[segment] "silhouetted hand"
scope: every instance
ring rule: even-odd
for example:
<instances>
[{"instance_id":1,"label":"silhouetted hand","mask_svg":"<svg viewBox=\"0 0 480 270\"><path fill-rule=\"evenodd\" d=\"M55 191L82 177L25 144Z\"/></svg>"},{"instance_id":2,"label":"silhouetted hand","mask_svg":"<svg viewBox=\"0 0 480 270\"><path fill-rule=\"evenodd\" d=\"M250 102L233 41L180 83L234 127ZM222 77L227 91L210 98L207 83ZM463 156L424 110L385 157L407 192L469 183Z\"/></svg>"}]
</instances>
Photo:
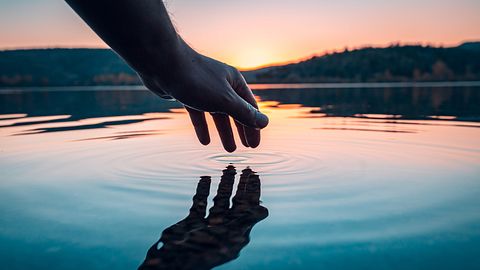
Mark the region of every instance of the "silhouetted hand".
<instances>
[{"instance_id":1,"label":"silhouetted hand","mask_svg":"<svg viewBox=\"0 0 480 270\"><path fill-rule=\"evenodd\" d=\"M211 177L202 177L198 184L197 189L189 215L184 219L176 224L164 230L159 241L154 244L148 251L144 263L138 268L143 270L176 269L186 270L195 269L201 270L215 267L237 258L242 248L248 244L250 231L256 223L268 216L268 210L260 205L260 178L249 168L242 171L236 194L232 199L233 205L229 208L229 203L236 172L233 165L224 170L213 206L210 210L207 218L206 213L207 200L210 188ZM160 242L164 245L158 248Z\"/></svg>"},{"instance_id":2,"label":"silhouetted hand","mask_svg":"<svg viewBox=\"0 0 480 270\"><path fill-rule=\"evenodd\" d=\"M209 112L213 114L214 121L224 147L228 152L233 152L236 148L229 117L234 118L243 146L255 148L260 144L260 130L268 125L268 117L258 111L257 105L253 95L239 71L232 67L202 55L193 50L177 33L169 17L162 0L97 0L93 1L75 0L66 0L69 5L82 17L101 38L125 60L139 74L147 88L164 98L173 98L184 104L189 114L200 142L205 145L210 142L210 138L204 112Z\"/></svg>"},{"instance_id":3,"label":"silhouetted hand","mask_svg":"<svg viewBox=\"0 0 480 270\"><path fill-rule=\"evenodd\" d=\"M233 152L236 148L229 116L234 119L239 136L244 146L255 148L260 144L260 128L266 127L268 123L268 117L259 112L254 96L239 71L235 68L197 53L181 40L179 51L174 54L175 59L172 65L172 73L160 73L149 75L140 74L146 86L160 96L167 98L174 98L184 104L189 114L199 140L202 144L207 145L211 141L204 112L211 112L223 145L228 152Z\"/></svg>"}]
</instances>

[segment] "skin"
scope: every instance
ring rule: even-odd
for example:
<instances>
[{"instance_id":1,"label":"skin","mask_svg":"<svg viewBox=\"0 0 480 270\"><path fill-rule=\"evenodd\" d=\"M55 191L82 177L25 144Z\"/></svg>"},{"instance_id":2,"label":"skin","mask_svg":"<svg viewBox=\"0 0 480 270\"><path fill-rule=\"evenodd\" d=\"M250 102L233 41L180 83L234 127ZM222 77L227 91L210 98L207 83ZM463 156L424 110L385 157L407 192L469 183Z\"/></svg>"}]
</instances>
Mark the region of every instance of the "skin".
<instances>
[{"instance_id":1,"label":"skin","mask_svg":"<svg viewBox=\"0 0 480 270\"><path fill-rule=\"evenodd\" d=\"M235 196L233 196L231 208L230 203L236 172L234 166L228 166L223 172L216 196L213 200L214 204L206 217L207 201L209 194L211 178L207 176L201 178L198 184L196 193L193 199L193 204L187 217L163 231L160 239L152 245L139 269L144 270L178 269L183 270L208 270L237 258L240 252L249 243L249 235L255 224L264 219L268 216L268 209L260 205L260 178L249 168L242 171Z\"/></svg>"},{"instance_id":2,"label":"skin","mask_svg":"<svg viewBox=\"0 0 480 270\"><path fill-rule=\"evenodd\" d=\"M162 0L65 0L75 12L116 52L137 72L147 88L163 98L177 100L183 104L188 112L200 143L206 145L210 143L210 137L205 112L209 112L212 116L223 145L226 151L233 152L236 148L230 118L232 117L243 146L255 148L260 144L260 130L268 125L268 117L260 112L251 90L238 70L233 67L198 53L187 44L177 33Z\"/></svg>"}]
</instances>

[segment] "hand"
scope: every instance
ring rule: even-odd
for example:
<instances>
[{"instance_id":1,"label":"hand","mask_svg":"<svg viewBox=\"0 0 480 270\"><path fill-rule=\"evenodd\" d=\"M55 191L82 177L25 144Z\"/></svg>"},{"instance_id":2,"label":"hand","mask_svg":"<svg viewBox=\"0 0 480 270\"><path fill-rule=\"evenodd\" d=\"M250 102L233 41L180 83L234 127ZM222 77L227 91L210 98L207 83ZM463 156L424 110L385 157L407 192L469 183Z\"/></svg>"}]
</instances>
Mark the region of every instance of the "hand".
<instances>
[{"instance_id":1,"label":"hand","mask_svg":"<svg viewBox=\"0 0 480 270\"><path fill-rule=\"evenodd\" d=\"M210 143L210 137L205 116L205 112L211 113L223 145L226 151L233 152L236 148L229 116L233 118L243 146L255 148L260 144L260 129L266 127L268 123L268 117L258 111L257 103L251 91L240 72L235 68L200 54L189 47L184 41L179 39L179 49L171 55L170 62L171 67L167 71L163 69L158 73L145 74L139 73L147 88L164 98L173 98L183 103L190 117L200 143L206 145Z\"/></svg>"},{"instance_id":2,"label":"hand","mask_svg":"<svg viewBox=\"0 0 480 270\"><path fill-rule=\"evenodd\" d=\"M234 166L229 166L224 171L218 188L217 195L214 199L214 204L210 211L209 216L205 218L206 212L207 200L210 188L211 177L202 177L197 187L197 191L193 199L193 204L187 217L181 221L164 230L160 239L148 251L145 260L138 269L144 270L176 269L183 270L199 270L210 269L237 258L241 250L248 244L250 232L255 224L268 216L268 210L264 207L259 205L260 201L260 179L253 171L247 168L242 173L236 194L232 199L233 205L229 209L229 204L236 172ZM160 242L164 244L159 248L158 246Z\"/></svg>"},{"instance_id":3,"label":"hand","mask_svg":"<svg viewBox=\"0 0 480 270\"><path fill-rule=\"evenodd\" d=\"M165 98L174 98L184 104L189 114L200 142L205 145L210 142L209 134L204 112L211 112L225 150L232 153L236 148L230 123L229 116L233 118L243 145L254 148L260 144L260 129L269 125L267 116L259 112L253 95L241 74L234 68L200 54L188 46L178 34L170 19L162 0L118 0L114 1L108 0L85 1L79 0L66 0L71 7L90 25L93 30L139 74L147 88Z\"/></svg>"}]
</instances>

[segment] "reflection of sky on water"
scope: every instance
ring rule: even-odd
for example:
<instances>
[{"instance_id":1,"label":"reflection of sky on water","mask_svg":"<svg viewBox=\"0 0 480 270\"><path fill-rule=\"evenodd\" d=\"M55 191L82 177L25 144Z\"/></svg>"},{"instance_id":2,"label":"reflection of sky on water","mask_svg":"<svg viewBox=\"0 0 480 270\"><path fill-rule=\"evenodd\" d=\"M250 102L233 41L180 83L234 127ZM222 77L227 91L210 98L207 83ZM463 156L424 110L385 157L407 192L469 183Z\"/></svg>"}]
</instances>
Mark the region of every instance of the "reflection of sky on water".
<instances>
[{"instance_id":1,"label":"reflection of sky on water","mask_svg":"<svg viewBox=\"0 0 480 270\"><path fill-rule=\"evenodd\" d=\"M113 91L39 92L0 94L0 170L3 176L0 185L0 264L10 269L44 268L55 269L133 269L143 261L146 251L164 229L183 218L188 211L199 176L212 175L211 195L215 193L222 171L229 162L243 168L249 166L259 173L262 183L262 201L271 214L252 229L250 244L242 250L240 257L218 269L318 269L399 268L404 269L451 268L475 269L479 264L478 254L480 250L479 168L480 160L479 88L421 89L353 89L263 90L257 92L261 106L271 119L271 125L263 133L262 143L258 150L241 149L233 154L224 154L218 138L213 136L212 145L205 147L197 143L187 117L176 103L165 102L144 91L119 92Z\"/></svg>"}]
</instances>

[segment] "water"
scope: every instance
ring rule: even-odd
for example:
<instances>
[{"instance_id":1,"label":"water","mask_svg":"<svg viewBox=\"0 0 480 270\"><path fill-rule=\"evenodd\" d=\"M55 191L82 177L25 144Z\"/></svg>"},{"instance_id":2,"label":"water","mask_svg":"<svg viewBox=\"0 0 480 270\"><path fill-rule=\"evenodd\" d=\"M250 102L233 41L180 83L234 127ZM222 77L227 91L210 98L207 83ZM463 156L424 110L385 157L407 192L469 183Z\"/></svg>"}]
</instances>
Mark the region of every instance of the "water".
<instances>
[{"instance_id":1,"label":"water","mask_svg":"<svg viewBox=\"0 0 480 270\"><path fill-rule=\"evenodd\" d=\"M202 266L223 269L479 269L480 260L480 86L362 87L296 87L261 87L256 93L262 110L270 116L271 124L262 134L262 145L256 150L241 148L231 155L224 152L217 136L212 136L212 144L206 147L198 143L184 111L177 103L163 101L146 91L121 89L37 89L0 92L0 264L2 269L134 269L143 264L144 268L161 263ZM212 206L215 195L216 205L207 221L201 213ZM165 246L157 243L163 231ZM229 201L236 206L227 211ZM187 217L195 194L191 215Z\"/></svg>"}]
</instances>

